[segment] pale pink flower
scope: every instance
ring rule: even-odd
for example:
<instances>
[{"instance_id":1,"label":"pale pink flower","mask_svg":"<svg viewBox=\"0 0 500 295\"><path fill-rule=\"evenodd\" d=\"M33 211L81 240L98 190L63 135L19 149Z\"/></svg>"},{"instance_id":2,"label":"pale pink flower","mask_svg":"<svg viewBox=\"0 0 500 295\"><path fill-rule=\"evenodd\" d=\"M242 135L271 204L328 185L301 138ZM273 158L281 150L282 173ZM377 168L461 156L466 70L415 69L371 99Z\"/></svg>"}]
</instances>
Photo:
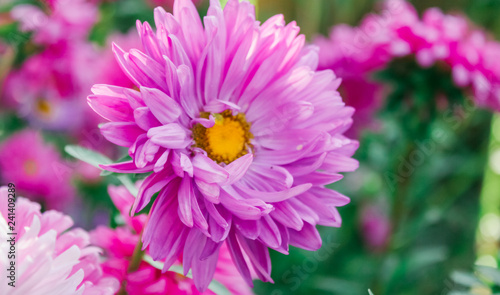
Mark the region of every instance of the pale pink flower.
<instances>
[{"instance_id":1,"label":"pale pink flower","mask_svg":"<svg viewBox=\"0 0 500 295\"><path fill-rule=\"evenodd\" d=\"M15 209L15 226L14 231L10 229L9 209L7 199L9 191L7 187L1 187L0 192L0 237L3 242L14 236L16 248L15 260L8 259L8 255L1 255L0 262L2 269L0 295L21 295L30 294L45 295L59 294L112 295L119 289L119 283L115 278L103 274L102 270L99 264L98 249L89 244L89 235L83 229L70 229L73 223L70 217L56 211L40 212L40 205L19 197L17 199ZM15 261L16 270L15 275L16 288L6 285L11 281L5 274L6 266L10 265L11 261ZM10 250L10 243L1 242L0 247L3 254ZM15 231L17 235L8 234Z\"/></svg>"}]
</instances>

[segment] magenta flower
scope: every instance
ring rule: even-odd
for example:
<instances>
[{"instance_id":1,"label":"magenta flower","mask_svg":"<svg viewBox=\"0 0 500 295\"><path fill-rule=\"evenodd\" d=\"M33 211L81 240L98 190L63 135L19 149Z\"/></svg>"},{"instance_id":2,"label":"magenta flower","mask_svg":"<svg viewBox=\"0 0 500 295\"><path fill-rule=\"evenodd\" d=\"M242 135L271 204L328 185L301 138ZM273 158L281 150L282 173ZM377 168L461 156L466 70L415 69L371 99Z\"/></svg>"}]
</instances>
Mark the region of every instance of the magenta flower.
<instances>
[{"instance_id":1,"label":"magenta flower","mask_svg":"<svg viewBox=\"0 0 500 295\"><path fill-rule=\"evenodd\" d=\"M147 3L153 7L162 6L166 8L170 9L173 7L175 0L146 0ZM197 5L203 1L201 0L190 0L196 5Z\"/></svg>"},{"instance_id":2,"label":"magenta flower","mask_svg":"<svg viewBox=\"0 0 500 295\"><path fill-rule=\"evenodd\" d=\"M89 44L76 42L71 44L65 43L48 46L42 52L27 59L20 69L12 70L6 79L4 93L8 104L17 109L19 116L25 118L34 126L45 129L81 132L81 128L89 121L95 126L98 116L86 111L84 98L89 87L97 80L97 75L91 65L96 63L98 52Z\"/></svg>"},{"instance_id":3,"label":"magenta flower","mask_svg":"<svg viewBox=\"0 0 500 295\"><path fill-rule=\"evenodd\" d=\"M6 285L11 280L4 275L0 276L0 282L3 286L0 290L0 295L48 294L57 294L112 295L120 288L117 280L111 276L104 276L99 261L98 253L99 249L89 245L89 234L81 229L70 229L73 223L70 217L56 211L48 211L40 214L40 205L18 197L15 208L16 256L16 288ZM8 240L12 235L7 235L12 232L7 223L9 214L7 198L8 192L8 187L0 187L0 196L2 200L0 206L0 238L4 241ZM0 243L1 253L8 253L10 244L4 242ZM10 264L9 260L7 255L1 255L0 263L3 267Z\"/></svg>"},{"instance_id":4,"label":"magenta flower","mask_svg":"<svg viewBox=\"0 0 500 295\"><path fill-rule=\"evenodd\" d=\"M145 51L134 49L126 52L116 45L114 50L123 70L140 90L104 85L95 85L88 100L93 109L111 122L101 126L102 134L111 142L128 148L133 161L104 166L107 170L122 173L150 173L141 186L132 211L137 212L143 209L158 191L143 234L143 241L154 259L165 261L165 272L182 255L184 271L191 269L198 290L205 290L215 271L221 246L226 241L236 266L250 286L252 269L262 281L271 281L271 266L268 247L287 254L289 245L316 251L322 244L315 224L340 227L341 219L336 207L348 204L348 198L323 186L342 179L340 172L356 170L358 163L351 158L359 143L342 135L351 126L353 109L345 106L337 90L340 80L330 71L316 71L318 57L316 47L304 47L305 39L294 22L286 26L282 16L275 16L261 25L255 19L254 7L247 2L231 0L222 11L219 1L212 1L203 26L193 3L187 0L175 1L173 16L160 8L155 9L156 33L148 23L137 25Z\"/></svg>"},{"instance_id":5,"label":"magenta flower","mask_svg":"<svg viewBox=\"0 0 500 295\"><path fill-rule=\"evenodd\" d=\"M361 210L360 217L360 228L361 232L366 244L371 250L376 251L380 251L384 249L387 245L391 236L391 225L388 216L378 206L374 205L367 205Z\"/></svg>"},{"instance_id":6,"label":"magenta flower","mask_svg":"<svg viewBox=\"0 0 500 295\"><path fill-rule=\"evenodd\" d=\"M11 136L0 145L0 177L4 183L12 182L16 185L18 190L22 191L24 195L32 199L44 203L49 209L59 209L63 208L72 201L75 195L75 191L71 185L72 168L64 163L55 147L49 144L45 143L39 133L31 130L25 130Z\"/></svg>"},{"instance_id":7,"label":"magenta flower","mask_svg":"<svg viewBox=\"0 0 500 295\"><path fill-rule=\"evenodd\" d=\"M147 215L128 216L135 199L124 186L111 186L107 189L113 201L125 220L125 226L112 229L102 226L90 233L92 244L99 246L104 250L106 258L102 265L104 273L116 278L121 282L127 294L147 294L151 295L174 294L201 294L195 287L193 280L170 271L164 273L143 260L135 272L128 272L133 253L147 219ZM229 249L223 245L221 249L214 277L226 287L232 294L239 295L253 294L249 288L238 274L237 270L230 257ZM215 294L211 291L207 291L202 294Z\"/></svg>"},{"instance_id":8,"label":"magenta flower","mask_svg":"<svg viewBox=\"0 0 500 295\"><path fill-rule=\"evenodd\" d=\"M317 37L314 43L321 47L319 69L334 69L337 75L347 82L344 89L348 104L365 113L374 113L380 106L381 86L373 82L370 76L375 72L384 68L396 58L413 55L421 67L428 67L440 62L450 67L456 86L472 90L476 104L480 106L500 110L500 68L495 60L500 43L488 38L484 32L473 27L464 16L444 14L437 8L428 9L420 20L416 9L409 3L402 0L386 0L381 15L367 15L359 27L353 28L346 25L340 25L333 27L329 38ZM348 87L348 80L354 82L359 87ZM367 89L360 95L360 88ZM364 83L370 87L360 87ZM363 121L355 117L355 122Z\"/></svg>"},{"instance_id":9,"label":"magenta flower","mask_svg":"<svg viewBox=\"0 0 500 295\"><path fill-rule=\"evenodd\" d=\"M98 9L96 4L90 1L84 0L48 0L42 2L43 8L34 5L26 4L20 4L15 6L11 11L12 18L20 22L22 31L34 31L34 42L40 44L55 44L61 41L74 40L82 40L87 37L93 25L96 23L98 15Z\"/></svg>"}]
</instances>

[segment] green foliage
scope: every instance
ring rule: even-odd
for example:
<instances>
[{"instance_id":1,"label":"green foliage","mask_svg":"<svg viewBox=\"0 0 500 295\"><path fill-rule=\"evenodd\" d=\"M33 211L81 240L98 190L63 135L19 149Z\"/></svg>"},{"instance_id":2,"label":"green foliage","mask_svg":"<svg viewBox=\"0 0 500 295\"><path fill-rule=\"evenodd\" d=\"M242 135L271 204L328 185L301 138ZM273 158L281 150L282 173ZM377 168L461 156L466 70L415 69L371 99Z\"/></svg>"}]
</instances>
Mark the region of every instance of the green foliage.
<instances>
[{"instance_id":1,"label":"green foliage","mask_svg":"<svg viewBox=\"0 0 500 295\"><path fill-rule=\"evenodd\" d=\"M458 294L466 295L489 294L500 294L500 270L495 268L483 266L476 266L474 273L465 272L461 271L456 271L451 274L451 279L455 284L449 295L460 295Z\"/></svg>"}]
</instances>

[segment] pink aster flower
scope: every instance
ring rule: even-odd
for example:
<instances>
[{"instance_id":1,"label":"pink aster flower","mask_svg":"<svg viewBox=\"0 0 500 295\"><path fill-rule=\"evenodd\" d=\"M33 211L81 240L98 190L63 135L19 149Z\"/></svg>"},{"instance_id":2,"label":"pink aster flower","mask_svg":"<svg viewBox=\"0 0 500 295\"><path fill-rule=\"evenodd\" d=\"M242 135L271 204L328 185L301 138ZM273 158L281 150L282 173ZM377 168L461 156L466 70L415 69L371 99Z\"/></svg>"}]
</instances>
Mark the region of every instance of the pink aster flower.
<instances>
[{"instance_id":1,"label":"pink aster flower","mask_svg":"<svg viewBox=\"0 0 500 295\"><path fill-rule=\"evenodd\" d=\"M175 1L173 15L158 7L155 11L156 33L148 23L137 23L144 50L134 49L126 52L116 45L114 50L121 67L140 90L104 85L95 85L88 99L92 109L111 122L101 126L102 134L111 142L128 148L133 160L103 167L108 170L123 173L151 173L142 183L132 211L137 213L148 204L155 193L160 192L151 209L142 239L153 259L165 261L164 270L168 270L182 252L184 272L191 269L196 287L201 291L205 290L215 272L221 246L226 242L239 272L250 286L252 269L261 280L270 281L271 266L268 247L287 254L289 245L316 251L321 245L321 239L314 225L340 226L341 219L336 207L348 204L348 198L323 186L342 179L340 172L356 170L358 164L351 157L359 144L343 135L352 123L353 108L346 107L336 89L341 81L330 71L316 71L318 56L316 47L304 47L305 39L294 22L286 26L282 15L273 17L261 25L255 19L254 7L247 2L231 0L222 11L219 1L212 1L203 25L193 3L188 0Z\"/></svg>"},{"instance_id":2,"label":"pink aster flower","mask_svg":"<svg viewBox=\"0 0 500 295\"><path fill-rule=\"evenodd\" d=\"M15 217L16 265L15 289L6 284L11 281L5 274L0 277L0 282L3 286L0 290L0 294L18 295L31 294L87 294L110 295L115 293L119 287L118 281L110 276L104 276L98 261L98 249L89 245L89 234L81 229L70 229L73 223L70 217L56 211L40 212L40 205L29 201L23 198L17 198L15 209ZM8 192L8 187L1 187L0 192L1 201L0 208L0 238L4 241L8 240L12 231L9 227L9 209L7 200ZM11 265L7 255L1 255L0 262L2 268ZM9 252L10 243L0 243L1 253Z\"/></svg>"},{"instance_id":3,"label":"pink aster flower","mask_svg":"<svg viewBox=\"0 0 500 295\"><path fill-rule=\"evenodd\" d=\"M135 199L124 186L109 186L108 191L112 199L124 218L125 225L114 230L103 226L99 227L90 233L92 244L99 246L104 250L106 258L102 265L104 273L118 279L128 294L201 294L195 287L193 280L170 271L164 273L143 260L137 270L132 272L128 271L135 247L139 240L139 235L146 223L147 215L139 215L130 218L129 213ZM231 260L229 250L223 244L219 257L214 277L231 291L231 294L240 295L253 294L250 289L239 275L235 266ZM215 294L211 291L207 291L202 294Z\"/></svg>"},{"instance_id":4,"label":"pink aster flower","mask_svg":"<svg viewBox=\"0 0 500 295\"><path fill-rule=\"evenodd\" d=\"M24 31L34 31L34 42L40 44L53 44L58 43L63 40L82 40L88 35L92 26L97 22L98 10L96 5L90 1L84 0L49 0L47 1L42 1L43 7L27 4L16 5L12 10L11 14L13 18L21 23L21 29Z\"/></svg>"},{"instance_id":5,"label":"pink aster flower","mask_svg":"<svg viewBox=\"0 0 500 295\"><path fill-rule=\"evenodd\" d=\"M71 185L72 169L62 159L55 147L44 142L41 136L38 132L31 130L25 130L13 135L0 144L0 177L4 183L11 182L16 184L18 190L23 192L25 196L43 203L50 209L59 208L63 208L72 201L75 195L75 191Z\"/></svg>"}]
</instances>

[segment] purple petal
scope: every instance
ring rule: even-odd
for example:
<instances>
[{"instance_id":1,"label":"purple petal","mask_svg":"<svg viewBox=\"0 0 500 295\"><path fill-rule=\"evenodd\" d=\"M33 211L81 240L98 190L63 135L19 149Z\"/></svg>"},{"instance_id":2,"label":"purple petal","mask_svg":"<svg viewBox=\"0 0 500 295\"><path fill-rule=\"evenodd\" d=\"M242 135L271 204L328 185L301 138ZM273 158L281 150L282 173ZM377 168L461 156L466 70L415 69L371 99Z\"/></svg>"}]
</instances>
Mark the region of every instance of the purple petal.
<instances>
[{"instance_id":1,"label":"purple petal","mask_svg":"<svg viewBox=\"0 0 500 295\"><path fill-rule=\"evenodd\" d=\"M177 208L178 205L176 200L177 184L173 183L163 190L159 195L150 213L149 220L144 230L143 239L144 245L143 250L149 246L149 250L153 259L156 260L165 259L163 271L168 270L173 263L178 259L186 240L189 229L178 221Z\"/></svg>"},{"instance_id":2,"label":"purple petal","mask_svg":"<svg viewBox=\"0 0 500 295\"><path fill-rule=\"evenodd\" d=\"M219 184L213 183L207 183L201 180L197 179L195 179L195 180L197 187L202 194L206 199L212 203L217 204L221 203L220 202L219 198L220 194L220 188Z\"/></svg>"},{"instance_id":3,"label":"purple petal","mask_svg":"<svg viewBox=\"0 0 500 295\"><path fill-rule=\"evenodd\" d=\"M238 240L242 248L249 258L259 279L265 282L269 282L273 283L271 276L271 263L268 248L257 240L252 240L244 238L245 237L238 236Z\"/></svg>"},{"instance_id":4,"label":"purple petal","mask_svg":"<svg viewBox=\"0 0 500 295\"><path fill-rule=\"evenodd\" d=\"M153 143L154 143L165 148L176 149L182 149L187 147L192 141L189 137L186 130L180 125L175 123L171 123L163 126L153 128L148 131L147 135Z\"/></svg>"},{"instance_id":5,"label":"purple petal","mask_svg":"<svg viewBox=\"0 0 500 295\"><path fill-rule=\"evenodd\" d=\"M210 115L208 119L204 118L197 118L192 120L192 124L193 126L197 124L201 124L202 126L206 128L210 128L214 126L215 124L215 118L212 116L214 115Z\"/></svg>"},{"instance_id":6,"label":"purple petal","mask_svg":"<svg viewBox=\"0 0 500 295\"><path fill-rule=\"evenodd\" d=\"M231 254L232 260L235 264L239 272L242 276L246 283L251 287L253 287L252 277L249 269L242 252L234 232L231 232L227 239L227 244Z\"/></svg>"},{"instance_id":7,"label":"purple petal","mask_svg":"<svg viewBox=\"0 0 500 295\"><path fill-rule=\"evenodd\" d=\"M201 180L207 183L222 183L226 181L229 177L229 175L227 171L205 155L203 154L197 154L192 160L193 165L194 169L194 174L196 178Z\"/></svg>"},{"instance_id":8,"label":"purple petal","mask_svg":"<svg viewBox=\"0 0 500 295\"><path fill-rule=\"evenodd\" d=\"M227 220L219 214L217 210L214 205L208 202L207 208L208 210L210 215L209 218L209 226L211 238L214 242L224 241L227 237L231 228L232 219L230 214L227 214ZM216 213L212 213L213 211L217 211ZM221 217L213 217L216 215ZM210 209L208 209L209 206L211 206Z\"/></svg>"},{"instance_id":9,"label":"purple petal","mask_svg":"<svg viewBox=\"0 0 500 295\"><path fill-rule=\"evenodd\" d=\"M238 217L244 220L259 220L264 213L264 210L253 205L249 204L249 200L241 199L235 199L234 196L229 194L223 190L222 190L220 195L220 199L223 206L233 214Z\"/></svg>"},{"instance_id":10,"label":"purple petal","mask_svg":"<svg viewBox=\"0 0 500 295\"><path fill-rule=\"evenodd\" d=\"M110 121L121 122L134 122L133 111L128 101L125 97L116 97L100 95L90 95L87 99L88 103L93 110L104 118Z\"/></svg>"},{"instance_id":11,"label":"purple petal","mask_svg":"<svg viewBox=\"0 0 500 295\"><path fill-rule=\"evenodd\" d=\"M288 199L292 198L305 192L313 186L307 183L303 184L285 190L273 192L260 191L247 188L242 186L238 184L233 185L241 194L249 197L254 199L258 199L263 201L267 203L284 201Z\"/></svg>"},{"instance_id":12,"label":"purple petal","mask_svg":"<svg viewBox=\"0 0 500 295\"><path fill-rule=\"evenodd\" d=\"M236 182L241 179L249 168L253 161L253 154L247 154L230 163L230 164L225 167L226 171L230 174L228 179L224 185L230 185Z\"/></svg>"},{"instance_id":13,"label":"purple petal","mask_svg":"<svg viewBox=\"0 0 500 295\"><path fill-rule=\"evenodd\" d=\"M120 173L146 173L151 171L152 169L152 165L147 166L142 168L137 168L133 161L127 161L125 162L117 163L106 165L99 165L99 167L103 169L111 172Z\"/></svg>"},{"instance_id":14,"label":"purple petal","mask_svg":"<svg viewBox=\"0 0 500 295\"><path fill-rule=\"evenodd\" d=\"M157 173L161 171L164 167L165 163L167 162L170 151L170 149L168 149L159 157L154 166L154 172Z\"/></svg>"},{"instance_id":15,"label":"purple petal","mask_svg":"<svg viewBox=\"0 0 500 295\"><path fill-rule=\"evenodd\" d=\"M162 91L153 88L141 87L141 91L143 99L146 104L154 115L162 124L166 124L171 123L177 120L181 114L182 110L178 103Z\"/></svg>"},{"instance_id":16,"label":"purple petal","mask_svg":"<svg viewBox=\"0 0 500 295\"><path fill-rule=\"evenodd\" d=\"M162 125L156 118L153 114L149 109L148 107L140 107L135 109L133 113L134 119L137 125L146 131L152 128L157 127Z\"/></svg>"},{"instance_id":17,"label":"purple petal","mask_svg":"<svg viewBox=\"0 0 500 295\"><path fill-rule=\"evenodd\" d=\"M304 224L300 216L294 208L287 202L282 202L274 204L275 208L270 214L275 220L281 223L287 227L297 230L301 230Z\"/></svg>"},{"instance_id":18,"label":"purple petal","mask_svg":"<svg viewBox=\"0 0 500 295\"><path fill-rule=\"evenodd\" d=\"M261 224L260 219L258 220L243 220L235 217L233 220L233 223L238 232L247 238L255 240L260 235L261 229Z\"/></svg>"},{"instance_id":19,"label":"purple petal","mask_svg":"<svg viewBox=\"0 0 500 295\"><path fill-rule=\"evenodd\" d=\"M109 141L117 145L125 147L129 147L133 145L136 140L138 136L145 132L134 123L122 122L110 122L102 125L101 130L102 135Z\"/></svg>"},{"instance_id":20,"label":"purple petal","mask_svg":"<svg viewBox=\"0 0 500 295\"><path fill-rule=\"evenodd\" d=\"M321 238L315 226L308 223L304 223L304 226L301 231L296 231L292 229L289 230L290 236L290 245L311 251L315 251L321 248L322 242Z\"/></svg>"},{"instance_id":21,"label":"purple petal","mask_svg":"<svg viewBox=\"0 0 500 295\"><path fill-rule=\"evenodd\" d=\"M232 217L230 213L229 213L221 206L216 206L212 203L206 200L204 200L205 205L208 212L210 216L212 221L214 221L223 228L225 229L229 227L231 222ZM219 211L216 207L219 207L220 209Z\"/></svg>"},{"instance_id":22,"label":"purple petal","mask_svg":"<svg viewBox=\"0 0 500 295\"><path fill-rule=\"evenodd\" d=\"M132 209L132 213L136 213L143 209L150 201L152 196L159 191L176 178L176 175L171 173L171 171L164 170L159 173L154 173L150 175L145 179L140 188Z\"/></svg>"},{"instance_id":23,"label":"purple petal","mask_svg":"<svg viewBox=\"0 0 500 295\"><path fill-rule=\"evenodd\" d=\"M274 249L279 247L281 244L281 236L278 228L276 224L272 219L270 216L266 215L260 220L261 228L259 236L259 240L261 241L267 246Z\"/></svg>"},{"instance_id":24,"label":"purple petal","mask_svg":"<svg viewBox=\"0 0 500 295\"><path fill-rule=\"evenodd\" d=\"M191 209L191 204L194 200L194 193L193 188L191 183L192 179L186 177L182 179L181 184L179 188L178 198L179 204L178 211L179 217L184 224L189 227L193 227L194 224Z\"/></svg>"}]
</instances>

